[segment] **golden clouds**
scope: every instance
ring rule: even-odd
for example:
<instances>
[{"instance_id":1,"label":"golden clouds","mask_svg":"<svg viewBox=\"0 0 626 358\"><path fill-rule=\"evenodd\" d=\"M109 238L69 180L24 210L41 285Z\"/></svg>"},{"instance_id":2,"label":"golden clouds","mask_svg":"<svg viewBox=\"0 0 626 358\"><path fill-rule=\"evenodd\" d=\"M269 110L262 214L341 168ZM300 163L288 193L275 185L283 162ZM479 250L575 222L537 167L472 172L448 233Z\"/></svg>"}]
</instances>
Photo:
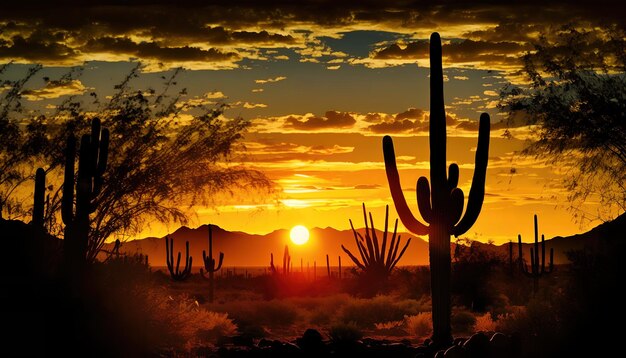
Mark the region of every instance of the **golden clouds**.
<instances>
[{"instance_id":1,"label":"golden clouds","mask_svg":"<svg viewBox=\"0 0 626 358\"><path fill-rule=\"evenodd\" d=\"M21 95L29 101L38 101L48 99L52 99L70 95L82 95L88 90L94 89L85 87L81 81L76 79L66 81L48 81L44 87L39 89L30 89L22 91Z\"/></svg>"}]
</instances>

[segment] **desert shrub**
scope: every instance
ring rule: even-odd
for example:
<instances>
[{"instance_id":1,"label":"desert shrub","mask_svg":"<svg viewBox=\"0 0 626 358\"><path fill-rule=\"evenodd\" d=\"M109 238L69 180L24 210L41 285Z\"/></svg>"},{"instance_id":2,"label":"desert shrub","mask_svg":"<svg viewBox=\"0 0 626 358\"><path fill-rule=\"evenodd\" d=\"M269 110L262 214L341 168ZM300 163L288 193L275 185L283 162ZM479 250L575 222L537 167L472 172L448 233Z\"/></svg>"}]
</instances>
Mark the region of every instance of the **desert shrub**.
<instances>
[{"instance_id":1,"label":"desert shrub","mask_svg":"<svg viewBox=\"0 0 626 358\"><path fill-rule=\"evenodd\" d=\"M329 311L325 309L317 308L319 309L315 309L310 313L309 320L310 324L319 325L325 325L331 322L333 314L332 311Z\"/></svg>"},{"instance_id":2,"label":"desert shrub","mask_svg":"<svg viewBox=\"0 0 626 358\"><path fill-rule=\"evenodd\" d=\"M462 333L467 333L472 331L473 327L476 323L476 318L471 312L464 310L460 310L453 313L451 317L451 324L453 332Z\"/></svg>"},{"instance_id":3,"label":"desert shrub","mask_svg":"<svg viewBox=\"0 0 626 358\"><path fill-rule=\"evenodd\" d=\"M496 323L492 318L490 313L485 313L484 315L478 316L476 318L476 322L474 326L474 330L478 332L481 331L487 332L491 332L496 331Z\"/></svg>"},{"instance_id":4,"label":"desert shrub","mask_svg":"<svg viewBox=\"0 0 626 358\"><path fill-rule=\"evenodd\" d=\"M338 344L348 344L353 343L359 340L364 336L362 332L356 323L352 322L347 323L340 323L332 326L329 330L328 335L333 343Z\"/></svg>"},{"instance_id":5,"label":"desert shrub","mask_svg":"<svg viewBox=\"0 0 626 358\"><path fill-rule=\"evenodd\" d=\"M432 332L432 314L429 312L421 312L416 315L410 316L405 317L405 324L407 333L419 337L424 337L429 336Z\"/></svg>"},{"instance_id":6,"label":"desert shrub","mask_svg":"<svg viewBox=\"0 0 626 358\"><path fill-rule=\"evenodd\" d=\"M360 327L367 328L373 328L375 323L403 320L405 315L415 314L419 311L418 302L414 300L397 300L387 296L377 296L372 299L355 299L344 306L340 316L341 322L353 322Z\"/></svg>"},{"instance_id":7,"label":"desert shrub","mask_svg":"<svg viewBox=\"0 0 626 358\"><path fill-rule=\"evenodd\" d=\"M289 325L293 324L300 316L297 307L290 302L283 300L272 300L270 301L239 301L220 304L209 305L211 310L228 313L239 327L246 327L252 325L259 325L273 327Z\"/></svg>"}]
</instances>

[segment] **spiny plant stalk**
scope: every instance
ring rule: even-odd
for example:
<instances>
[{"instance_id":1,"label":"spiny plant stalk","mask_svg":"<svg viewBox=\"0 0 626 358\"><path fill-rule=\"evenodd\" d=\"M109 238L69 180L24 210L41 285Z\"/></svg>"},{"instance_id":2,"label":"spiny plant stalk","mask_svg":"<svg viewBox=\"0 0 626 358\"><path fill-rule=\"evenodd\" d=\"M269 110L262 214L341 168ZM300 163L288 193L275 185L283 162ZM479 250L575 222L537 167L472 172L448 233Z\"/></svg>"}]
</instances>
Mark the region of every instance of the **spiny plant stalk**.
<instances>
[{"instance_id":1,"label":"spiny plant stalk","mask_svg":"<svg viewBox=\"0 0 626 358\"><path fill-rule=\"evenodd\" d=\"M430 147L430 184L427 178L421 176L417 182L417 204L422 217L429 226L418 221L409 208L403 193L395 160L395 155L392 138L388 136L383 137L383 148L386 171L392 197L399 216L405 227L416 235L429 235L433 331L432 341L438 346L445 346L452 343L450 320L451 310L450 285L451 275L450 235L458 236L468 231L478 218L483 202L485 181L488 158L490 123L489 115L484 113L480 116L478 142L475 159L475 168L466 210L463 217L464 193L458 186L459 168L455 163L450 164L446 176L446 117L444 104L441 38L438 33L432 33L430 40L430 127L429 131Z\"/></svg>"},{"instance_id":2,"label":"spiny plant stalk","mask_svg":"<svg viewBox=\"0 0 626 358\"><path fill-rule=\"evenodd\" d=\"M511 241L509 241L509 275L512 276L514 275L514 268L513 249L513 242Z\"/></svg>"},{"instance_id":3,"label":"spiny plant stalk","mask_svg":"<svg viewBox=\"0 0 626 358\"><path fill-rule=\"evenodd\" d=\"M183 281L187 279L191 274L192 262L192 258L189 254L189 241L186 241L185 268L182 271L180 270L181 252L178 252L176 264L174 267L174 256L173 258L174 247L173 238L166 237L166 256L167 266L170 273L171 277L174 281Z\"/></svg>"},{"instance_id":4,"label":"spiny plant stalk","mask_svg":"<svg viewBox=\"0 0 626 358\"><path fill-rule=\"evenodd\" d=\"M104 179L103 177L107 164L109 141L109 132L107 128L101 129L100 119L94 118L91 124L91 133L83 135L80 143L77 178L75 179L76 138L71 134L66 142L64 179L62 205L62 219L65 225L64 236L65 258L70 270L79 270L87 261L87 254L90 225L90 214L96 211L96 200L101 190ZM76 197L74 201L74 192Z\"/></svg>"},{"instance_id":5,"label":"spiny plant stalk","mask_svg":"<svg viewBox=\"0 0 626 358\"><path fill-rule=\"evenodd\" d=\"M283 258L283 274L285 275L289 274L290 270L291 261L291 257L289 254L288 245L285 245L284 253Z\"/></svg>"},{"instance_id":6,"label":"spiny plant stalk","mask_svg":"<svg viewBox=\"0 0 626 358\"><path fill-rule=\"evenodd\" d=\"M277 270L275 266L274 265L273 253L271 253L270 256L270 270L271 274L276 274L277 272Z\"/></svg>"},{"instance_id":7,"label":"spiny plant stalk","mask_svg":"<svg viewBox=\"0 0 626 358\"><path fill-rule=\"evenodd\" d=\"M530 257L531 261L530 266L530 270L523 258L522 241L521 234L518 234L519 265L520 271L529 277L533 278L533 291L535 294L538 290L539 278L545 275L549 275L553 270L553 258L554 252L552 247L550 250L548 269L546 269L545 260L545 238L543 234L541 236L541 264L539 260L538 225L537 215L534 215L534 248L530 247Z\"/></svg>"},{"instance_id":8,"label":"spiny plant stalk","mask_svg":"<svg viewBox=\"0 0 626 358\"><path fill-rule=\"evenodd\" d=\"M338 276L340 280L342 277L342 269L341 260L341 256L338 256L338 263L339 267L337 268L339 269Z\"/></svg>"},{"instance_id":9,"label":"spiny plant stalk","mask_svg":"<svg viewBox=\"0 0 626 358\"><path fill-rule=\"evenodd\" d=\"M43 230L44 228L44 222L45 200L45 179L46 175L44 170L41 168L37 168L35 178L34 199L34 203L33 207L32 220L31 224L36 227Z\"/></svg>"},{"instance_id":10,"label":"spiny plant stalk","mask_svg":"<svg viewBox=\"0 0 626 358\"><path fill-rule=\"evenodd\" d=\"M326 254L327 273L328 278L330 279L331 277L331 272L329 262L329 256L330 255Z\"/></svg>"},{"instance_id":11,"label":"spiny plant stalk","mask_svg":"<svg viewBox=\"0 0 626 358\"><path fill-rule=\"evenodd\" d=\"M214 297L214 273L220 270L223 263L224 253L220 252L219 256L219 260L216 266L216 261L213 256L213 244L212 229L212 225L208 224L208 245L209 253L208 258L204 249L202 252L205 271L208 273L209 289L209 303L213 303ZM204 273L203 269L201 267L200 272L203 277L207 278Z\"/></svg>"},{"instance_id":12,"label":"spiny plant stalk","mask_svg":"<svg viewBox=\"0 0 626 358\"><path fill-rule=\"evenodd\" d=\"M369 220L371 227L368 224L368 219L365 205L362 203L363 217L365 224L365 237L355 230L351 219L349 220L354 237L360 256L360 260L346 248L342 245L343 250L364 274L374 275L377 278L387 278L391 273L407 249L411 241L410 237L399 253L398 251L401 241L401 235L397 235L398 220L396 219L392 236L387 248L388 238L388 229L389 205L386 206L384 230L382 240L379 246L379 240L377 236L371 212L369 214Z\"/></svg>"}]
</instances>

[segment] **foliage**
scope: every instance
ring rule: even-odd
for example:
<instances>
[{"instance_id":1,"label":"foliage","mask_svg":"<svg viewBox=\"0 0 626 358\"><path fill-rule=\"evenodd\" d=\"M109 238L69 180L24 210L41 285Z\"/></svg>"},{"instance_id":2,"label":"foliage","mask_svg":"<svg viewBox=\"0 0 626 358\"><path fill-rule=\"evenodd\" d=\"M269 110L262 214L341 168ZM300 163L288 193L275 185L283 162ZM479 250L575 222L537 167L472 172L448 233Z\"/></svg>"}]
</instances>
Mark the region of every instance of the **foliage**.
<instances>
[{"instance_id":1,"label":"foliage","mask_svg":"<svg viewBox=\"0 0 626 358\"><path fill-rule=\"evenodd\" d=\"M0 206L5 213L15 216L23 215L26 211L16 189L33 175L35 162L47 163L48 178L60 177L60 168L64 158L65 139L71 134L78 136L88 131L90 120L98 116L110 132L109 160L101 192L93 202L98 209L91 217L93 223L89 235L90 259L94 258L106 240L112 235L122 237L138 232L150 221L186 223L194 204L214 205L216 193L235 194L239 190L271 192L272 182L258 171L234 164L234 153L243 148L237 144L251 123L243 118L226 119L223 115L224 105L198 104L185 100L186 90L182 89L172 95L180 69L172 72L169 77L163 76L164 84L159 90L133 88L133 80L141 74L139 64L117 85L112 96L102 99L95 93L79 97L71 97L59 104L53 112L36 113L24 111L21 101L27 82L37 74L41 66L32 67L21 80L2 82L7 89L0 100L0 157L2 165L0 177ZM47 218L51 232L58 234L63 229L55 219L61 202L60 185L51 183L50 211ZM72 70L56 82L62 83L75 80L80 74L80 70Z\"/></svg>"},{"instance_id":2,"label":"foliage","mask_svg":"<svg viewBox=\"0 0 626 358\"><path fill-rule=\"evenodd\" d=\"M482 331L485 332L491 332L496 331L496 323L493 319L491 314L490 313L486 313L485 314L478 316L474 317L477 319L474 326L474 330L478 332Z\"/></svg>"},{"instance_id":3,"label":"foliage","mask_svg":"<svg viewBox=\"0 0 626 358\"><path fill-rule=\"evenodd\" d=\"M359 340L363 337L363 333L357 324L353 322L349 322L347 323L341 323L331 326L329 330L328 334L332 342L339 345L343 345L350 344L354 343Z\"/></svg>"},{"instance_id":4,"label":"foliage","mask_svg":"<svg viewBox=\"0 0 626 358\"><path fill-rule=\"evenodd\" d=\"M474 326L477 321L475 316L470 311L464 310L459 310L452 313L451 322L452 328L454 332L461 332L468 333L472 331Z\"/></svg>"},{"instance_id":5,"label":"foliage","mask_svg":"<svg viewBox=\"0 0 626 358\"><path fill-rule=\"evenodd\" d=\"M570 168L565 183L570 194L568 198L575 215L584 220L589 214L580 209L582 203L596 197L600 200L598 216L607 220L626 210L626 123L624 119L626 111L626 46L624 30L612 27L582 30L569 26L555 32L541 35L533 50L523 57L524 66L523 71L530 82L527 86L508 85L501 91L499 108L508 112L510 124L521 121L536 126L535 139L523 153L538 156L550 155L553 163Z\"/></svg>"},{"instance_id":6,"label":"foliage","mask_svg":"<svg viewBox=\"0 0 626 358\"><path fill-rule=\"evenodd\" d=\"M407 315L412 315L417 313L419 309L417 301L411 300L399 300L389 296L377 296L371 299L355 299L345 304L338 319L342 322L352 322L362 328L373 328L376 323L402 320Z\"/></svg>"},{"instance_id":7,"label":"foliage","mask_svg":"<svg viewBox=\"0 0 626 358\"><path fill-rule=\"evenodd\" d=\"M429 336L432 332L432 317L430 312L421 312L416 315L408 316L405 317L406 330L409 334L414 335L418 337L425 337Z\"/></svg>"}]
</instances>

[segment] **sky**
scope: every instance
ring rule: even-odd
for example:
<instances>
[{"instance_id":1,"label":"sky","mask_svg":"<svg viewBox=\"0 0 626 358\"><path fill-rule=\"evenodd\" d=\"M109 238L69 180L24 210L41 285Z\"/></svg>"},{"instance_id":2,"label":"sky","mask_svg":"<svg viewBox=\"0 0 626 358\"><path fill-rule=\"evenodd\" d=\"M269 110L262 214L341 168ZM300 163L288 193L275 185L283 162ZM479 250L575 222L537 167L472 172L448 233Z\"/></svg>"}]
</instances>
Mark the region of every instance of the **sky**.
<instances>
[{"instance_id":1,"label":"sky","mask_svg":"<svg viewBox=\"0 0 626 358\"><path fill-rule=\"evenodd\" d=\"M157 87L178 68L175 89L185 88L187 103L227 104L226 117L242 116L253 123L243 142L247 149L238 160L250 167L264 171L278 186L277 195L269 197L252 195L222 200L214 207L198 207L190 226L212 223L227 229L261 234L300 224L310 227L349 228L348 218L359 219L361 202L377 217L383 219L385 204L393 207L382 160L382 135L393 136L404 194L416 213L415 184L419 176L428 176L428 100L428 38L435 30L442 36L449 162L460 164L460 186L467 194L473 172L479 114L490 113L492 126L485 200L479 219L466 235L471 239L501 243L515 239L518 233L531 236L533 214L539 214L540 231L548 237L570 235L595 226L599 222L581 224L573 220L563 183L568 170L544 157L526 157L519 154L532 137L532 128L518 124L508 127L497 107L499 90L508 83L523 83L520 58L536 44L540 34L553 32L567 23L587 29L623 22L625 12L613 1L544 2L530 1L518 7L497 2L439 1L435 5L422 1L212 1L209 7L202 1L180 1L174 6L165 1L62 1L54 5L28 1L4 5L0 15L0 63L14 62L2 76L19 79L34 64L43 64L43 70L26 85L25 105L41 111L51 110L68 96L87 97L91 91L107 97L138 62L142 72L131 84L138 88ZM178 226L150 223L137 237L166 235ZM593 197L581 209L592 214L598 207ZM72 81L43 81L44 77L56 79L72 72ZM507 127L512 137L502 137Z\"/></svg>"}]
</instances>

